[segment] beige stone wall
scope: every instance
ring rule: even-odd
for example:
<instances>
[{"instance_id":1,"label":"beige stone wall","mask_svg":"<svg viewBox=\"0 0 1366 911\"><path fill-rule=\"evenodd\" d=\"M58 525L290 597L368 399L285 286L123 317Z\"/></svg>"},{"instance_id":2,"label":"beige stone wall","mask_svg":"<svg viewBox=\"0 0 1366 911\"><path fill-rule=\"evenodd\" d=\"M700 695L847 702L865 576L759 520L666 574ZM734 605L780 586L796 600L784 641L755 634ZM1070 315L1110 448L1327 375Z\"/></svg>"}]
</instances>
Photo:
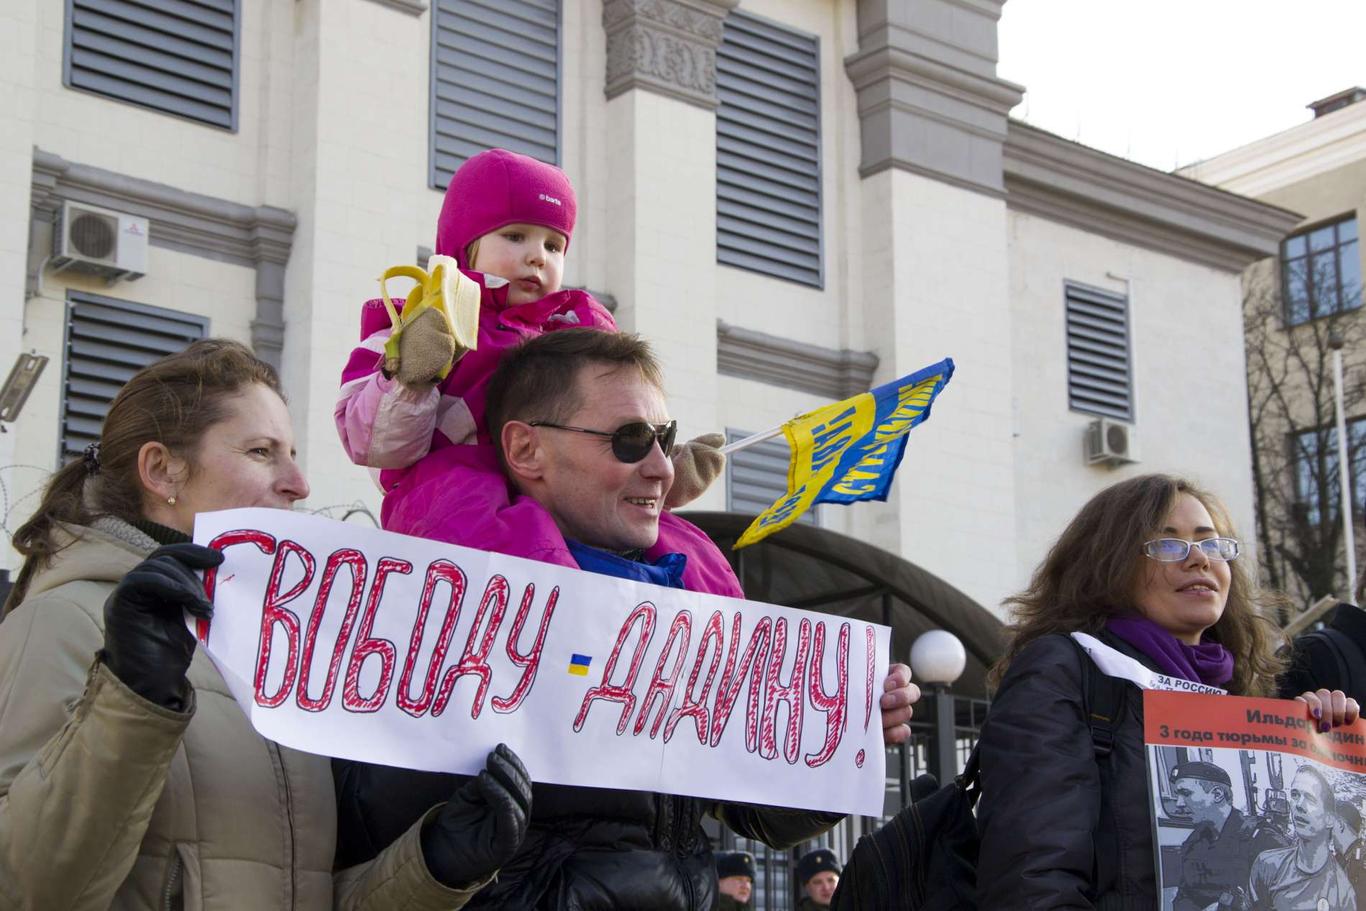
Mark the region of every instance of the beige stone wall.
<instances>
[{"instance_id":1,"label":"beige stone wall","mask_svg":"<svg viewBox=\"0 0 1366 911\"><path fill-rule=\"evenodd\" d=\"M1110 484L1145 472L1165 472L1185 476L1216 493L1227 504L1244 539L1250 543L1254 534L1249 440L1245 392L1238 276L1150 252L1029 215L1011 213L1010 299L1014 330L1010 355L1015 366L1014 469L1020 500L1016 526L1021 572L1033 568L1083 501ZM1117 469L1085 466L1082 434L1094 416L1068 410L1064 285L1069 280L1129 297L1135 440L1140 462Z\"/></svg>"},{"instance_id":2,"label":"beige stone wall","mask_svg":"<svg viewBox=\"0 0 1366 911\"><path fill-rule=\"evenodd\" d=\"M877 327L878 340L872 347L882 360L878 380L890 380L952 355L957 371L936 405L931 420L913 432L894 493L894 507L874 517L873 541L892 542L902 555L956 585L984 606L993 607L1016 585L1019 576L1013 518L1018 505L1012 466L1010 411L1013 393L1006 209L1004 201L897 170L886 170L864 181L864 233L866 240L858 260L866 277L862 307L866 326Z\"/></svg>"}]
</instances>

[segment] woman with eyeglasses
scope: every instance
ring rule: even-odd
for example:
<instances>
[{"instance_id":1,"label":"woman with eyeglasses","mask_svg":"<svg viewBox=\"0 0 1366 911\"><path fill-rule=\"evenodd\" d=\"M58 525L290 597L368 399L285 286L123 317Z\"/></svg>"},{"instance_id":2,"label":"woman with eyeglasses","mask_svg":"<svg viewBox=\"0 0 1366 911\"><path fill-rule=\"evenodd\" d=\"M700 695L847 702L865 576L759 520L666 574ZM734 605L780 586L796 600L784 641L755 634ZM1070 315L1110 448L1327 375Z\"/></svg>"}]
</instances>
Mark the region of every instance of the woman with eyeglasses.
<instances>
[{"instance_id":1,"label":"woman with eyeglasses","mask_svg":"<svg viewBox=\"0 0 1366 911\"><path fill-rule=\"evenodd\" d=\"M1134 684L1154 672L1238 695L1273 697L1282 663L1277 656L1280 633L1262 611L1263 601L1223 508L1214 497L1182 479L1148 474L1116 484L1093 497L1066 528L1035 572L1028 589L1005 602L1014 610L1013 637L992 676L999 685L981 736L980 859L977 872L979 906L994 909L1151 909L1159 907L1144 749L1142 688ZM1324 728L1356 721L1359 706L1340 692L1303 693L1303 711ZM1100 676L1073 634L1087 634L1090 653L1104 653L1111 669L1132 668L1118 676ZM1113 697L1113 719L1103 747L1092 726L1108 691Z\"/></svg>"}]
</instances>

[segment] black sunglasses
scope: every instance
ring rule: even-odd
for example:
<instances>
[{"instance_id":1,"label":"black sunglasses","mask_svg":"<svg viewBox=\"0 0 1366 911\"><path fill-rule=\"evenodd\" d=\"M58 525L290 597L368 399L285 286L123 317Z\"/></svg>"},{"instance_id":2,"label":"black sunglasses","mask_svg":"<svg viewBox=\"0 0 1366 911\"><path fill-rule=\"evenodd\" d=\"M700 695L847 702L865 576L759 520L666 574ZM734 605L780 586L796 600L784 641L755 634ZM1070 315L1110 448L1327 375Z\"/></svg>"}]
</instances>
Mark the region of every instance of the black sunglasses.
<instances>
[{"instance_id":1,"label":"black sunglasses","mask_svg":"<svg viewBox=\"0 0 1366 911\"><path fill-rule=\"evenodd\" d=\"M530 426L551 428L583 433L610 438L613 454L621 462L631 464L643 460L657 441L666 458L671 454L677 431L677 422L672 420L665 423L653 424L642 422L626 423L613 432L601 431L543 421L528 422Z\"/></svg>"}]
</instances>

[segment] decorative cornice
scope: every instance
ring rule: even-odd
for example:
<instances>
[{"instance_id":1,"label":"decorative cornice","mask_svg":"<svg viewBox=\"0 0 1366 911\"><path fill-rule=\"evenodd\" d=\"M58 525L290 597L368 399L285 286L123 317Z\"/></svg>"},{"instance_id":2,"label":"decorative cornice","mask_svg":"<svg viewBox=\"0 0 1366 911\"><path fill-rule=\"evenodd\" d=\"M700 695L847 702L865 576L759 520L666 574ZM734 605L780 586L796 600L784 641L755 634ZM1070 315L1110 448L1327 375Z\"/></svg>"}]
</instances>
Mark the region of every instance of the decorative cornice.
<instances>
[{"instance_id":1,"label":"decorative cornice","mask_svg":"<svg viewBox=\"0 0 1366 911\"><path fill-rule=\"evenodd\" d=\"M1280 240L1301 220L1298 214L1100 152L1019 122L1010 121L1004 160L1007 207L1230 272L1241 272L1248 264L1277 253Z\"/></svg>"},{"instance_id":2,"label":"decorative cornice","mask_svg":"<svg viewBox=\"0 0 1366 911\"><path fill-rule=\"evenodd\" d=\"M846 71L856 90L864 89L889 79L894 79L932 91L981 109L985 114L1003 117L1022 100L1023 90L1020 86L995 77L976 74L918 54L902 48L882 46L856 52L845 59ZM1004 123L999 130L995 121L985 119L980 123L969 122L964 125L985 136L1000 136L1004 131Z\"/></svg>"},{"instance_id":3,"label":"decorative cornice","mask_svg":"<svg viewBox=\"0 0 1366 911\"><path fill-rule=\"evenodd\" d=\"M255 267L259 262L287 263L296 221L292 212L270 206L249 206L86 165L69 162L57 155L35 148L32 190L32 209L54 212L61 201L80 202L149 218L151 244L240 265Z\"/></svg>"},{"instance_id":4,"label":"decorative cornice","mask_svg":"<svg viewBox=\"0 0 1366 911\"><path fill-rule=\"evenodd\" d=\"M423 0L371 0L371 1L410 15L416 17L425 13L428 8L428 3Z\"/></svg>"},{"instance_id":5,"label":"decorative cornice","mask_svg":"<svg viewBox=\"0 0 1366 911\"><path fill-rule=\"evenodd\" d=\"M716 83L716 51L722 40L724 18L740 0L604 0L602 19L607 42L605 95L610 99L632 89L641 88L681 100L711 110L717 106Z\"/></svg>"},{"instance_id":6,"label":"decorative cornice","mask_svg":"<svg viewBox=\"0 0 1366 911\"><path fill-rule=\"evenodd\" d=\"M284 270L289 258L296 219L290 211L270 206L248 206L91 166L70 162L55 154L34 148L31 190L31 244L50 234L49 226L63 201L76 202L145 217L150 221L149 242L153 245L256 269L257 314L252 326L258 354L278 367L283 333ZM43 260L31 251L30 261L35 270ZM29 275L31 289L37 287L37 273Z\"/></svg>"},{"instance_id":7,"label":"decorative cornice","mask_svg":"<svg viewBox=\"0 0 1366 911\"><path fill-rule=\"evenodd\" d=\"M1200 162L1178 169L1175 173L1244 195L1258 197L1296 183L1366 160L1366 100Z\"/></svg>"},{"instance_id":8,"label":"decorative cornice","mask_svg":"<svg viewBox=\"0 0 1366 911\"><path fill-rule=\"evenodd\" d=\"M999 0L925 0L915 5L886 0L858 0L859 50L845 58L845 71L856 91L862 141L860 174L865 177L890 168L910 171L999 197L1003 192L1000 161L1008 111L1022 99L1023 88L996 76L996 25L1000 12Z\"/></svg>"},{"instance_id":9,"label":"decorative cornice","mask_svg":"<svg viewBox=\"0 0 1366 911\"><path fill-rule=\"evenodd\" d=\"M879 359L871 352L828 348L739 327L717 320L717 369L720 374L754 380L776 386L804 391L834 399L842 399L869 390Z\"/></svg>"}]
</instances>

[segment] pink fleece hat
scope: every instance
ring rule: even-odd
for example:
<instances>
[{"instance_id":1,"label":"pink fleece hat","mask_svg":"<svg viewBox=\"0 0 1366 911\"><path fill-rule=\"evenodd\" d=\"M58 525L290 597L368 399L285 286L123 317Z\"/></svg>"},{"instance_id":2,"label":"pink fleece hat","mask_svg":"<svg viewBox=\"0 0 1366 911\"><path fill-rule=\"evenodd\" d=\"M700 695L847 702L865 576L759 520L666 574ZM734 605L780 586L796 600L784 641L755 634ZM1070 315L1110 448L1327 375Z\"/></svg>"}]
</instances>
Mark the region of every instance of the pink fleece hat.
<instances>
[{"instance_id":1,"label":"pink fleece hat","mask_svg":"<svg viewBox=\"0 0 1366 911\"><path fill-rule=\"evenodd\" d=\"M522 223L545 226L564 234L567 246L575 224L577 206L574 191L568 177L558 168L530 157L502 149L491 149L469 158L456 172L449 183L438 222L435 252L454 257L462 268L471 268L465 252L473 241L507 224Z\"/></svg>"}]
</instances>

